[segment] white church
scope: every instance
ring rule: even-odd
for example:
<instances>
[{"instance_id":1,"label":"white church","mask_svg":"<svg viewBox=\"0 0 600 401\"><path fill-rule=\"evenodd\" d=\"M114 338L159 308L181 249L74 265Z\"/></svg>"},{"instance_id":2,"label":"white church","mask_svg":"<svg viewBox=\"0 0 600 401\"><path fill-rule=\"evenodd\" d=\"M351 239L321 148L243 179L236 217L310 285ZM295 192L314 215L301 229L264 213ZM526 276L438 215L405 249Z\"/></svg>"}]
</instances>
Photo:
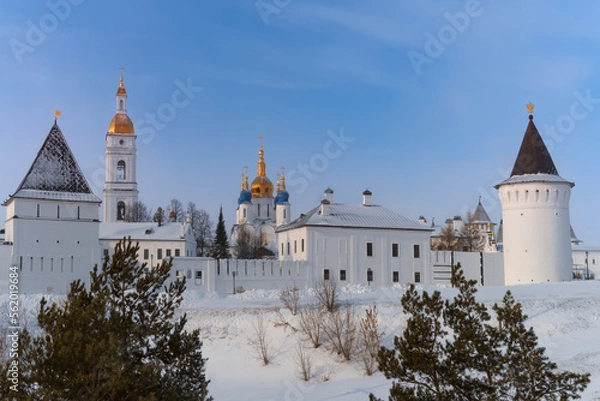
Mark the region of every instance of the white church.
<instances>
[{"instance_id":1,"label":"white church","mask_svg":"<svg viewBox=\"0 0 600 401\"><path fill-rule=\"evenodd\" d=\"M420 282L426 284L447 283L453 265L460 262L469 278L475 278L483 285L505 285L565 281L573 278L569 200L573 183L560 177L549 153L533 121L533 105L529 105L529 122L511 176L497 185L502 205L503 231L503 252L454 252L430 250L432 228L374 203L369 189L362 192L362 202L352 203L336 202L332 189L327 189L320 204L293 219L283 170L275 188L267 175L262 142L258 154L257 176L249 186L247 173L244 174L232 234L234 242L243 230L260 239L260 244L272 252L275 258L250 260L232 259L219 261L195 256L196 245L189 222L130 223L128 216L138 200L136 161L137 154L135 129L127 113L127 93L122 76L116 96L116 113L106 133L106 179L103 192L103 221L99 219L100 200L92 191L55 120L31 167L16 190L3 204L6 208L5 232L0 247L0 292L6 292L9 268L19 267L21 293L66 293L72 280L88 281L90 270L109 256L118 240L128 235L140 244L139 261L151 268L166 258L173 258L175 276L188 278L188 289L229 292L238 285L247 288L282 288L288 285L310 287L317 280L335 280L341 283L388 286L398 283ZM479 223L489 226L487 213Z\"/></svg>"}]
</instances>

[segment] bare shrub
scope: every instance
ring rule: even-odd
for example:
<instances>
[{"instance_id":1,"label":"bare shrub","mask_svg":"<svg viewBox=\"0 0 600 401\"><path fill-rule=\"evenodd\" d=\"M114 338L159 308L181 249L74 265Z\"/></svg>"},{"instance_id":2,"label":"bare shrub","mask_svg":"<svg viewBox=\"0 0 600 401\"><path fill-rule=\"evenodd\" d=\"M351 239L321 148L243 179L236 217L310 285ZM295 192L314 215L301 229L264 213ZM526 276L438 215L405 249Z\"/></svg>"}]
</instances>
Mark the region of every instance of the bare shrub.
<instances>
[{"instance_id":1,"label":"bare shrub","mask_svg":"<svg viewBox=\"0 0 600 401\"><path fill-rule=\"evenodd\" d=\"M300 299L300 295L299 290L296 286L290 287L289 286L280 292L280 300L283 304L283 306L291 312L293 316L296 316L298 309Z\"/></svg>"},{"instance_id":2,"label":"bare shrub","mask_svg":"<svg viewBox=\"0 0 600 401\"><path fill-rule=\"evenodd\" d=\"M373 306L372 308L366 309L365 316L360 320L359 325L358 343L360 358L366 375L370 376L377 371L378 365L377 358L380 347L380 341L384 334L378 331L378 316L377 307Z\"/></svg>"},{"instance_id":3,"label":"bare shrub","mask_svg":"<svg viewBox=\"0 0 600 401\"><path fill-rule=\"evenodd\" d=\"M300 310L300 325L301 329L311 342L314 348L317 348L321 345L324 325L324 313L322 309L316 305L308 305Z\"/></svg>"},{"instance_id":4,"label":"bare shrub","mask_svg":"<svg viewBox=\"0 0 600 401\"><path fill-rule=\"evenodd\" d=\"M324 327L324 333L330 341L335 352L346 360L350 360L355 350L357 333L357 325L355 319L355 314L353 306L348 304L343 307L337 309L328 315L327 321Z\"/></svg>"},{"instance_id":5,"label":"bare shrub","mask_svg":"<svg viewBox=\"0 0 600 401\"><path fill-rule=\"evenodd\" d=\"M264 365L268 365L273 357L273 348L271 344L270 340L267 334L267 325L262 316L258 316L255 322L252 323L254 334L254 338L251 343L256 354L258 358L262 361Z\"/></svg>"},{"instance_id":6,"label":"bare shrub","mask_svg":"<svg viewBox=\"0 0 600 401\"><path fill-rule=\"evenodd\" d=\"M296 349L296 362L299 370L300 378L305 381L309 381L312 375L312 360L303 345L299 343Z\"/></svg>"},{"instance_id":7,"label":"bare shrub","mask_svg":"<svg viewBox=\"0 0 600 401\"><path fill-rule=\"evenodd\" d=\"M238 294L245 293L246 290L245 289L243 286L237 286L235 289L235 293Z\"/></svg>"},{"instance_id":8,"label":"bare shrub","mask_svg":"<svg viewBox=\"0 0 600 401\"><path fill-rule=\"evenodd\" d=\"M333 312L337 309L339 300L339 294L337 288L337 284L335 280L318 280L315 286L315 292L319 303L325 310L329 312Z\"/></svg>"}]
</instances>

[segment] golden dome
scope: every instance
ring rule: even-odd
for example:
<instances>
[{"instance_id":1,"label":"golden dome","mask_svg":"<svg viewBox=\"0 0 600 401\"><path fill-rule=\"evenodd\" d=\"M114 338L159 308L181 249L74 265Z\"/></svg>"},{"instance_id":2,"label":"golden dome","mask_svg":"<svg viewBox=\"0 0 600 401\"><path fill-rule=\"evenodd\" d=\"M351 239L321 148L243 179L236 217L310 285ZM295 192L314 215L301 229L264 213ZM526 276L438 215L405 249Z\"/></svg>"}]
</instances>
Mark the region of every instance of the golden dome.
<instances>
[{"instance_id":1,"label":"golden dome","mask_svg":"<svg viewBox=\"0 0 600 401\"><path fill-rule=\"evenodd\" d=\"M134 133L134 128L133 124L131 120L127 114L119 114L119 113L114 116L109 125L108 131L109 133L132 134Z\"/></svg>"},{"instance_id":2,"label":"golden dome","mask_svg":"<svg viewBox=\"0 0 600 401\"><path fill-rule=\"evenodd\" d=\"M251 192L253 198L259 197L263 198L268 197L272 197L274 188L272 182L265 176L257 176L253 181L251 185Z\"/></svg>"},{"instance_id":3,"label":"golden dome","mask_svg":"<svg viewBox=\"0 0 600 401\"><path fill-rule=\"evenodd\" d=\"M259 197L264 198L273 196L273 192L274 188L272 183L266 175L266 164L264 160L264 151L261 144L258 154L259 154L259 159L257 167L257 177L253 181L251 185L251 192L253 198ZM260 138L262 139L262 135Z\"/></svg>"}]
</instances>

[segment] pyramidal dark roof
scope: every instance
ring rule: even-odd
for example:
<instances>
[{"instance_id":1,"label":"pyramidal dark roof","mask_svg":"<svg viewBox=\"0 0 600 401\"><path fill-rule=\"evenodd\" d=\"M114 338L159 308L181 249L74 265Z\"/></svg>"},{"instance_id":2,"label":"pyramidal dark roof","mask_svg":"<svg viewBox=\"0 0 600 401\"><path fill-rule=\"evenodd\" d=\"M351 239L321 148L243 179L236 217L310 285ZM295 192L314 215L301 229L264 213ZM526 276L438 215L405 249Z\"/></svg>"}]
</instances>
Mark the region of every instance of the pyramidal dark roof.
<instances>
[{"instance_id":1,"label":"pyramidal dark roof","mask_svg":"<svg viewBox=\"0 0 600 401\"><path fill-rule=\"evenodd\" d=\"M558 172L547 148L533 121L533 116L529 114L529 122L518 154L512 171L510 176L530 174L541 174L558 175Z\"/></svg>"},{"instance_id":2,"label":"pyramidal dark roof","mask_svg":"<svg viewBox=\"0 0 600 401\"><path fill-rule=\"evenodd\" d=\"M473 215L473 222L491 222L491 220L489 216L481 203L481 201L479 201L476 209Z\"/></svg>"},{"instance_id":3,"label":"pyramidal dark roof","mask_svg":"<svg viewBox=\"0 0 600 401\"><path fill-rule=\"evenodd\" d=\"M99 201L92 191L56 122L55 122L29 170L13 197L47 197L55 199L66 198L59 193L68 193L71 200ZM40 196L40 191L48 196Z\"/></svg>"}]
</instances>

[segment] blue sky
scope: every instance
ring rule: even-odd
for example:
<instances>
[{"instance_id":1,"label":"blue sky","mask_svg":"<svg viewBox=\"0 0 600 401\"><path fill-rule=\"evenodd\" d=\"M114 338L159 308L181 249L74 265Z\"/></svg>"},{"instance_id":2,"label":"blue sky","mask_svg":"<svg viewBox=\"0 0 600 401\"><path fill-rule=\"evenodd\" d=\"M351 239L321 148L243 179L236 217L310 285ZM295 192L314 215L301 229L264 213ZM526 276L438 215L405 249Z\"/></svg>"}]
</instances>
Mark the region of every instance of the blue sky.
<instances>
[{"instance_id":1,"label":"blue sky","mask_svg":"<svg viewBox=\"0 0 600 401\"><path fill-rule=\"evenodd\" d=\"M528 121L526 103L535 102L535 121L563 178L576 182L571 199L571 221L578 235L588 245L600 245L597 173L599 169L600 85L599 74L600 3L581 0L576 6L558 1L321 1L309 0L135 1L53 0L0 3L0 118L4 126L0 132L1 188L8 195L17 188L51 127L55 108L63 112L58 122L86 176L100 197L103 182L105 133L115 110L115 94L122 65L129 97L127 110L138 132L138 181L141 200L153 209L166 206L171 198L195 202L215 219L222 204L228 228L233 222L243 166L248 164L251 181L256 173L258 136L263 134L268 174L274 183L280 166L286 166L293 217L317 205L326 187L334 188L336 202L359 203L363 189L373 191L373 201L414 219L421 215L438 222L476 206L479 195L492 218L499 222L501 210L494 185L508 177ZM191 87L189 102L180 108L172 107L172 96L181 85ZM159 116L155 128L147 115Z\"/></svg>"}]
</instances>

